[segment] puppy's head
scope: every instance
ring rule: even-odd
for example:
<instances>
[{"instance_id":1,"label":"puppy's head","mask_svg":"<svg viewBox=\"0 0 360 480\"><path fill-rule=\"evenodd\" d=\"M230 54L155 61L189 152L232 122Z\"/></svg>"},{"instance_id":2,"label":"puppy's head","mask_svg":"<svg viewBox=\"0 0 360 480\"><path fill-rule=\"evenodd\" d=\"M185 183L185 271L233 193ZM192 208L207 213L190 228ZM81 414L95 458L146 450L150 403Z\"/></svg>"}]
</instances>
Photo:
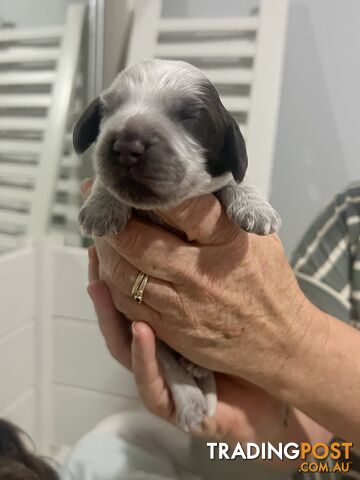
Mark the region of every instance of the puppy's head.
<instances>
[{"instance_id":1,"label":"puppy's head","mask_svg":"<svg viewBox=\"0 0 360 480\"><path fill-rule=\"evenodd\" d=\"M0 419L0 480L59 480L56 472L43 460L32 453L26 445L24 441L25 434L17 427L4 419Z\"/></svg>"},{"instance_id":2,"label":"puppy's head","mask_svg":"<svg viewBox=\"0 0 360 480\"><path fill-rule=\"evenodd\" d=\"M182 61L148 60L129 67L119 74L109 89L87 107L74 128L74 146L77 153L83 153L95 140L95 170L101 182L117 198L132 207L147 209L172 206L187 198L220 189L233 177L238 182L242 181L247 168L247 157L245 143L237 124L222 104L215 88L199 69Z\"/></svg>"}]
</instances>

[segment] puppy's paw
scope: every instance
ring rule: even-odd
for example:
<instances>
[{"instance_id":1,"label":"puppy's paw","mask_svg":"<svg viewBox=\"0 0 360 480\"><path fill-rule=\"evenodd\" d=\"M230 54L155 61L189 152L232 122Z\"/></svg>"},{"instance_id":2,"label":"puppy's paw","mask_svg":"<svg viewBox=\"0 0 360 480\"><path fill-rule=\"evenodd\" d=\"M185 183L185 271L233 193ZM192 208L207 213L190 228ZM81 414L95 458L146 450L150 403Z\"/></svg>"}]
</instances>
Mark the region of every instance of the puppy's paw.
<instances>
[{"instance_id":1,"label":"puppy's paw","mask_svg":"<svg viewBox=\"0 0 360 480\"><path fill-rule=\"evenodd\" d=\"M198 379L196 381L204 396L207 406L206 415L210 417L214 415L216 411L217 405L217 393L216 382L215 377L213 372L207 371L208 375Z\"/></svg>"},{"instance_id":2,"label":"puppy's paw","mask_svg":"<svg viewBox=\"0 0 360 480\"><path fill-rule=\"evenodd\" d=\"M199 387L195 385L180 385L172 391L174 402L176 406L176 416L177 424L183 431L188 432L197 427L202 421L207 411L207 405L203 394Z\"/></svg>"},{"instance_id":3,"label":"puppy's paw","mask_svg":"<svg viewBox=\"0 0 360 480\"><path fill-rule=\"evenodd\" d=\"M280 228L281 222L279 215L268 202L265 201L262 196L254 186L245 181L239 185L232 182L217 192L216 195L224 207L229 219L238 225L244 230L250 232L260 235L265 235L277 232Z\"/></svg>"},{"instance_id":4,"label":"puppy's paw","mask_svg":"<svg viewBox=\"0 0 360 480\"><path fill-rule=\"evenodd\" d=\"M281 225L281 220L279 215L275 209L268 203L264 201L264 202L253 205L249 205L245 208L241 208L237 213L236 218L234 218L241 228L246 231L260 235L266 235L278 232Z\"/></svg>"},{"instance_id":5,"label":"puppy's paw","mask_svg":"<svg viewBox=\"0 0 360 480\"><path fill-rule=\"evenodd\" d=\"M203 378L209 375L210 371L206 369L195 364L189 360L183 357L180 358L180 363L185 370L194 378L198 379Z\"/></svg>"},{"instance_id":6,"label":"puppy's paw","mask_svg":"<svg viewBox=\"0 0 360 480\"><path fill-rule=\"evenodd\" d=\"M205 414L210 417L213 416L216 410L217 402L216 384L215 379L213 372L197 365L185 358L181 356L180 361L181 365L195 380L200 389L201 390L205 400L206 408Z\"/></svg>"},{"instance_id":7,"label":"puppy's paw","mask_svg":"<svg viewBox=\"0 0 360 480\"><path fill-rule=\"evenodd\" d=\"M119 233L125 226L129 217L126 215L119 208L116 212L110 209L104 209L93 203L89 202L84 205L80 210L78 220L81 232L85 236L99 237L107 235Z\"/></svg>"}]
</instances>

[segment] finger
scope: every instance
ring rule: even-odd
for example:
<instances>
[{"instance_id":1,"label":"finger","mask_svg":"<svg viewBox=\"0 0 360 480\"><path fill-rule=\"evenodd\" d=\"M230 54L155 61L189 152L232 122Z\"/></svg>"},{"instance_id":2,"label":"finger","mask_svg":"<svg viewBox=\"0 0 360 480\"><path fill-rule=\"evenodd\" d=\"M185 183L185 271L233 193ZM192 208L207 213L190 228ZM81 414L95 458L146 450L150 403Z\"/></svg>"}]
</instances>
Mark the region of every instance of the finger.
<instances>
[{"instance_id":1,"label":"finger","mask_svg":"<svg viewBox=\"0 0 360 480\"><path fill-rule=\"evenodd\" d=\"M114 358L124 366L129 369L131 368L131 339L129 323L125 317L118 312L113 304L109 291L105 283L100 279L89 284L88 288L88 292L93 302L97 316L100 329L104 337L107 347Z\"/></svg>"},{"instance_id":2,"label":"finger","mask_svg":"<svg viewBox=\"0 0 360 480\"><path fill-rule=\"evenodd\" d=\"M105 273L104 280L108 287L110 291L113 302L116 309L124 314L129 320L133 321L137 321L141 318L145 318L152 326L158 326L160 319L159 313L149 306L144 303L145 302L138 303L131 297L125 295L117 289L116 285L113 285L110 279L107 278Z\"/></svg>"},{"instance_id":3,"label":"finger","mask_svg":"<svg viewBox=\"0 0 360 480\"><path fill-rule=\"evenodd\" d=\"M81 182L80 189L81 194L84 200L90 195L94 180L90 178L87 178Z\"/></svg>"},{"instance_id":4,"label":"finger","mask_svg":"<svg viewBox=\"0 0 360 480\"><path fill-rule=\"evenodd\" d=\"M89 283L91 283L95 281L100 279L99 274L99 261L95 245L92 245L88 250L88 260L89 258L88 267L88 277Z\"/></svg>"},{"instance_id":5,"label":"finger","mask_svg":"<svg viewBox=\"0 0 360 480\"><path fill-rule=\"evenodd\" d=\"M130 220L125 228L120 234L104 237L118 253L126 259L139 270L153 277L173 283L177 283L182 281L189 276L189 265L195 264L198 256L198 248L195 246L191 246L175 235L165 230L157 225L151 224L139 219L134 218Z\"/></svg>"},{"instance_id":6,"label":"finger","mask_svg":"<svg viewBox=\"0 0 360 480\"><path fill-rule=\"evenodd\" d=\"M113 248L106 240L100 238L96 240L97 251L100 258L102 271L111 282L115 289L130 298L133 286L139 274L139 270L132 265ZM178 305L177 294L172 285L168 282L151 277L149 277L143 295L143 303L162 313L172 313L174 309ZM141 316L136 318L146 318Z\"/></svg>"},{"instance_id":7,"label":"finger","mask_svg":"<svg viewBox=\"0 0 360 480\"><path fill-rule=\"evenodd\" d=\"M135 322L133 326L132 359L132 366L135 379L138 387L139 393L146 407L151 411L165 418L171 419L173 407L170 394L163 377L156 355L156 347L155 336L152 330L146 323L140 322Z\"/></svg>"},{"instance_id":8,"label":"finger","mask_svg":"<svg viewBox=\"0 0 360 480\"><path fill-rule=\"evenodd\" d=\"M185 201L178 206L167 211L157 211L156 213L168 224L185 233L189 241L195 241L204 245L215 245L230 241L237 235L241 233L241 229L236 227L228 218L223 210L222 206L214 195L202 195L202 196L190 199Z\"/></svg>"}]
</instances>

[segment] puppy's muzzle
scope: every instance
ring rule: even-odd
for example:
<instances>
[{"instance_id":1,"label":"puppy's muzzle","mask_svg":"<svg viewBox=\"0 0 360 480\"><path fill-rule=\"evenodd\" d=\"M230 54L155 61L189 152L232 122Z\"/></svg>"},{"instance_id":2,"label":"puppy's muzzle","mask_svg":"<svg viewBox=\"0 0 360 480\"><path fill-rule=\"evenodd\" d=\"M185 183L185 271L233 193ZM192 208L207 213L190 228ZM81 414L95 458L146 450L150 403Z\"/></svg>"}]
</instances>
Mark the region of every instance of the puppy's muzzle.
<instances>
[{"instance_id":1,"label":"puppy's muzzle","mask_svg":"<svg viewBox=\"0 0 360 480\"><path fill-rule=\"evenodd\" d=\"M112 147L112 151L114 155L114 159L121 165L129 168L141 161L144 157L145 152L147 148L145 141L139 138L131 140L127 140L121 137L114 140Z\"/></svg>"}]
</instances>

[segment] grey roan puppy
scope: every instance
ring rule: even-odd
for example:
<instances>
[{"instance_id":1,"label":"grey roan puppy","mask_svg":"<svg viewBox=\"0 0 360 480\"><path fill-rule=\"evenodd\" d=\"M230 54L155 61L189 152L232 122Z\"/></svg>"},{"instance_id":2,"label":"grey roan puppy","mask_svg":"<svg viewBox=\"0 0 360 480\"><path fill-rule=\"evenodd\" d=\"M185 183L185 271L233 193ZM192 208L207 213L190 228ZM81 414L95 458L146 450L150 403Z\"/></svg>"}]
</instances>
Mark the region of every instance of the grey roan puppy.
<instances>
[{"instance_id":1,"label":"grey roan puppy","mask_svg":"<svg viewBox=\"0 0 360 480\"><path fill-rule=\"evenodd\" d=\"M92 143L96 142L94 158L96 176L92 192L80 211L79 220L83 233L94 236L102 236L123 230L134 209L144 216L145 210L153 221L161 222L151 211L155 209L168 209L191 197L213 192L222 204L229 218L245 230L262 235L277 231L280 225L279 215L244 178L248 163L245 143L237 124L222 104L215 88L199 69L182 61L148 60L129 67L119 74L110 87L89 105L76 124L74 132L74 147L77 153L83 153ZM157 342L157 354L171 392L176 409L178 426L187 431L199 424L205 414L213 415L216 405L216 392L213 374L184 360L162 342Z\"/></svg>"}]
</instances>

